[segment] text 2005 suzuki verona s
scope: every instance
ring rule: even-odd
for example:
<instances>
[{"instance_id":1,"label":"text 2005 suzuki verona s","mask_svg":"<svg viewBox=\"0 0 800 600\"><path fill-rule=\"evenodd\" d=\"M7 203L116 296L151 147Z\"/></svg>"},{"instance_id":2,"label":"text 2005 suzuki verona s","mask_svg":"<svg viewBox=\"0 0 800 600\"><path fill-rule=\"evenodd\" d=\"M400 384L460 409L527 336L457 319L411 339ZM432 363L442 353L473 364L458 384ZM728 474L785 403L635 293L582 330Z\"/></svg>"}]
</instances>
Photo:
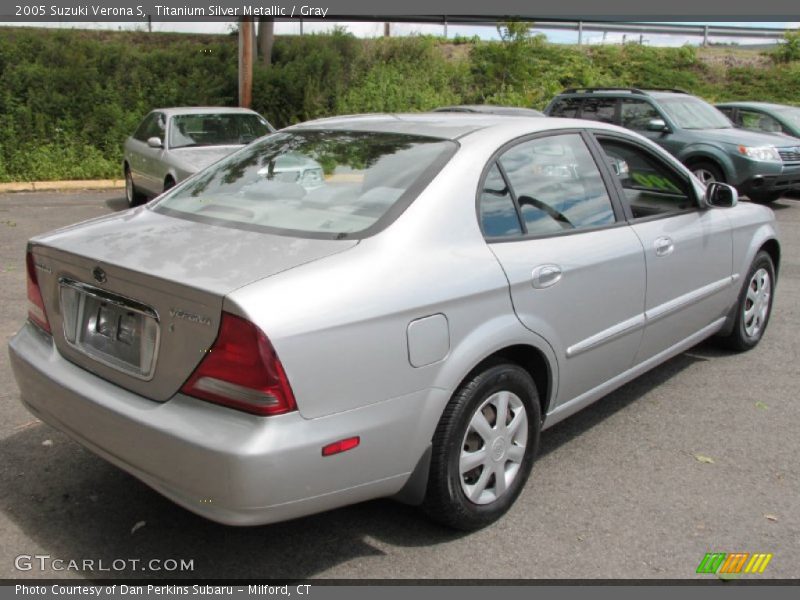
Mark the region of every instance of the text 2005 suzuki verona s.
<instances>
[{"instance_id":1,"label":"text 2005 suzuki verona s","mask_svg":"<svg viewBox=\"0 0 800 600\"><path fill-rule=\"evenodd\" d=\"M24 403L36 415L183 506L218 522L243 525L275 522L373 498L393 496L422 506L434 518L455 528L478 528L500 517L520 495L534 461L541 432L647 370L715 333L733 349L748 350L760 341L770 316L780 251L771 210L738 201L736 191L720 182L704 187L684 166L645 138L615 126L576 120L439 113L331 118L290 127L251 144L142 207L68 227L30 240L27 257L29 321L10 342L11 360Z\"/></svg>"}]
</instances>

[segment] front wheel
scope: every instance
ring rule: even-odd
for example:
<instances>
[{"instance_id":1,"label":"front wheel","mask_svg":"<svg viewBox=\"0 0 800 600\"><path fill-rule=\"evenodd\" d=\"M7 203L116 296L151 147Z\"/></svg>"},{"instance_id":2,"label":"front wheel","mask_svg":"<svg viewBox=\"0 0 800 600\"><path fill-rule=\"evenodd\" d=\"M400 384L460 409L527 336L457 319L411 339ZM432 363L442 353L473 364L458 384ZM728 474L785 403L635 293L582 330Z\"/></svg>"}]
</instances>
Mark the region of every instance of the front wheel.
<instances>
[{"instance_id":1,"label":"front wheel","mask_svg":"<svg viewBox=\"0 0 800 600\"><path fill-rule=\"evenodd\" d=\"M722 344L737 351L746 351L756 346L764 335L771 313L775 280L775 273L773 261L767 252L761 251L756 256L750 268L746 277L745 285L741 291L737 302L735 323L732 332L721 339Z\"/></svg>"},{"instance_id":2,"label":"front wheel","mask_svg":"<svg viewBox=\"0 0 800 600\"><path fill-rule=\"evenodd\" d=\"M720 168L716 165L710 162L703 161L691 164L689 168L694 174L703 184L707 185L713 182L725 182L725 178Z\"/></svg>"},{"instance_id":3,"label":"front wheel","mask_svg":"<svg viewBox=\"0 0 800 600\"><path fill-rule=\"evenodd\" d=\"M423 508L435 520L455 529L472 530L488 525L503 515L519 496L531 470L538 446L541 426L541 413L536 386L528 373L518 365L503 363L489 367L473 376L460 387L447 406L434 435L430 472Z\"/></svg>"},{"instance_id":4,"label":"front wheel","mask_svg":"<svg viewBox=\"0 0 800 600\"><path fill-rule=\"evenodd\" d=\"M144 200L144 195L139 192L136 188L129 168L126 168L124 173L125 179L125 188L126 200L130 208L136 206Z\"/></svg>"}]
</instances>

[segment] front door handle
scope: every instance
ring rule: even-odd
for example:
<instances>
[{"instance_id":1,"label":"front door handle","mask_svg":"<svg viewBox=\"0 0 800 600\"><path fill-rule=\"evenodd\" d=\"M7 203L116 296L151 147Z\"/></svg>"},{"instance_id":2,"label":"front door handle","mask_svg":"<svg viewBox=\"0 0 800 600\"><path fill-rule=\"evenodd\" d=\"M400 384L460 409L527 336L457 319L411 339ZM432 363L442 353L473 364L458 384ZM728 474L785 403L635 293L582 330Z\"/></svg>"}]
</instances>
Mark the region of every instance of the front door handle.
<instances>
[{"instance_id":1,"label":"front door handle","mask_svg":"<svg viewBox=\"0 0 800 600\"><path fill-rule=\"evenodd\" d=\"M532 284L534 288L539 289L547 288L553 286L561 280L563 274L561 268L557 265L551 264L547 264L536 267L532 273Z\"/></svg>"},{"instance_id":2,"label":"front door handle","mask_svg":"<svg viewBox=\"0 0 800 600\"><path fill-rule=\"evenodd\" d=\"M674 244L672 238L666 237L661 237L655 240L654 244L655 252L656 256L665 256L671 254L674 250Z\"/></svg>"}]
</instances>

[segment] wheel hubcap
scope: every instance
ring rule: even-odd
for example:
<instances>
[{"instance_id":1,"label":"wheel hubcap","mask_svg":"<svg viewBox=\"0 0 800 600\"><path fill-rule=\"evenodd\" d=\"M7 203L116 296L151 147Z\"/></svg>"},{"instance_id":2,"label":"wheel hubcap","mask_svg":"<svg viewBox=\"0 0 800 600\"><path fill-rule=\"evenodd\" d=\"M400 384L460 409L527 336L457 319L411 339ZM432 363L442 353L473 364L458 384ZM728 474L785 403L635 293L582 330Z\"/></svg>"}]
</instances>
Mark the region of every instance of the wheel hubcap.
<instances>
[{"instance_id":1,"label":"wheel hubcap","mask_svg":"<svg viewBox=\"0 0 800 600\"><path fill-rule=\"evenodd\" d=\"M743 320L745 332L749 337L754 338L762 333L769 312L771 295L771 281L769 273L766 269L760 267L754 274L749 282L744 305L743 314Z\"/></svg>"},{"instance_id":2,"label":"wheel hubcap","mask_svg":"<svg viewBox=\"0 0 800 600\"><path fill-rule=\"evenodd\" d=\"M706 169L698 168L693 171L696 177L703 183L707 185L712 182L717 181L713 173Z\"/></svg>"},{"instance_id":3,"label":"wheel hubcap","mask_svg":"<svg viewBox=\"0 0 800 600\"><path fill-rule=\"evenodd\" d=\"M462 443L462 448L459 460L459 473L462 490L469 500L477 504L489 504L505 494L518 475L525 452L528 435L527 414L523 403L517 395L508 391L501 391L490 396L473 414Z\"/></svg>"},{"instance_id":4,"label":"wheel hubcap","mask_svg":"<svg viewBox=\"0 0 800 600\"><path fill-rule=\"evenodd\" d=\"M133 199L133 185L132 180L130 174L126 174L125 182L126 196L129 203L131 203Z\"/></svg>"}]
</instances>

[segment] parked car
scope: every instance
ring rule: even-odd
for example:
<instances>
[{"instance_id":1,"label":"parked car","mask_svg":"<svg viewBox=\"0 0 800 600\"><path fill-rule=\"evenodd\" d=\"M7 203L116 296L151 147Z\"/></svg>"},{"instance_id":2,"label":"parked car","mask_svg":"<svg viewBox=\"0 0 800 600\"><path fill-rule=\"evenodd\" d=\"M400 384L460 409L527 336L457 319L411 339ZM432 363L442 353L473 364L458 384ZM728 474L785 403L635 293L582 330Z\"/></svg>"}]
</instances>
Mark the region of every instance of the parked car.
<instances>
[{"instance_id":1,"label":"parked car","mask_svg":"<svg viewBox=\"0 0 800 600\"><path fill-rule=\"evenodd\" d=\"M758 132L783 134L795 138L800 138L800 111L798 107L762 102L729 102L715 105L724 114L738 127ZM800 146L800 139L795 142Z\"/></svg>"},{"instance_id":2,"label":"parked car","mask_svg":"<svg viewBox=\"0 0 800 600\"><path fill-rule=\"evenodd\" d=\"M216 107L154 109L142 121L132 136L127 139L124 145L123 172L125 180L126 199L131 207L149 197L156 196L166 190L246 144L273 131L273 127L259 114L248 109Z\"/></svg>"},{"instance_id":3,"label":"parked car","mask_svg":"<svg viewBox=\"0 0 800 600\"><path fill-rule=\"evenodd\" d=\"M512 116L535 117L544 117L545 115L540 111L531 108L490 105L455 105L436 108L433 112L459 112L489 114Z\"/></svg>"},{"instance_id":4,"label":"parked car","mask_svg":"<svg viewBox=\"0 0 800 600\"><path fill-rule=\"evenodd\" d=\"M456 528L476 529L499 518L521 494L536 455L541 432L671 357L714 335L734 349L748 350L760 342L770 319L780 252L772 210L738 200L735 189L721 182L703 186L682 164L649 140L620 127L582 120L509 118L491 115L429 113L333 118L296 125L249 145L144 206L32 238L27 253L29 320L9 343L11 362L23 401L32 413L191 511L223 523L243 525L279 521L383 496L419 504L435 519ZM310 187L272 167L286 157L324 168L322 181Z\"/></svg>"},{"instance_id":5,"label":"parked car","mask_svg":"<svg viewBox=\"0 0 800 600\"><path fill-rule=\"evenodd\" d=\"M680 90L643 90L635 88L574 88L566 90L551 101L545 111L549 116L572 117L617 124L636 131L662 146L689 167L702 182L722 181L734 185L740 193L746 195L754 202L769 203L779 198L784 193L800 186L800 155L795 151L796 144L783 137L735 129L727 117L705 101Z\"/></svg>"}]
</instances>

